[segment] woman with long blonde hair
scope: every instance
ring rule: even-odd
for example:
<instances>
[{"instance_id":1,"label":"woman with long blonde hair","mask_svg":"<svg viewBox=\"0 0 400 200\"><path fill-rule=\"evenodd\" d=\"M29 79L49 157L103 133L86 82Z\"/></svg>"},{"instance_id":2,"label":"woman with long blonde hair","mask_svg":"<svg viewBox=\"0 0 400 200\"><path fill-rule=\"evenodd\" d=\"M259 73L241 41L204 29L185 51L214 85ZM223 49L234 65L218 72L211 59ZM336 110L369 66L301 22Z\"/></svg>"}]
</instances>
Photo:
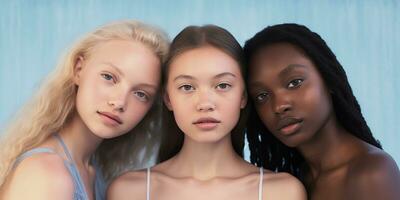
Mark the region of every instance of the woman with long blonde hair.
<instances>
[{"instance_id":1,"label":"woman with long blonde hair","mask_svg":"<svg viewBox=\"0 0 400 200\"><path fill-rule=\"evenodd\" d=\"M143 158L154 150L151 143L156 141L146 128L155 129L157 120L148 120L145 126L143 117L152 109L157 97L161 75L161 65L168 50L167 36L157 28L135 21L123 21L105 25L88 34L72 46L55 70L46 80L31 101L24 107L2 135L0 143L0 199L101 199L101 190L96 181L102 173L95 168L94 161L98 163L105 175L109 178L123 169L119 168L122 162L140 161L140 158L129 158L125 155L119 159L118 155L136 150ZM148 149L132 147L140 139L146 141Z\"/></svg>"}]
</instances>

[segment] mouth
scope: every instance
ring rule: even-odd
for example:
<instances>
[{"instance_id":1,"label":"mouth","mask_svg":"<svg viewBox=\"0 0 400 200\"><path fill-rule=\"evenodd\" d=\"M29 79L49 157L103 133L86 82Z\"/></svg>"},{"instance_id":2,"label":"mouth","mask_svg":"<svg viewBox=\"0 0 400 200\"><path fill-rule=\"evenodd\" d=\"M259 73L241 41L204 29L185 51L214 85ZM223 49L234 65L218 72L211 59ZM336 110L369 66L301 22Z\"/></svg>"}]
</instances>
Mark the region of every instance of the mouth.
<instances>
[{"instance_id":1,"label":"mouth","mask_svg":"<svg viewBox=\"0 0 400 200\"><path fill-rule=\"evenodd\" d=\"M222 122L214 118L201 118L192 123L194 124L194 125L203 130L211 130L217 127L219 123L221 123Z\"/></svg>"},{"instance_id":2,"label":"mouth","mask_svg":"<svg viewBox=\"0 0 400 200\"><path fill-rule=\"evenodd\" d=\"M97 111L97 112L102 118L106 120L106 122L112 124L110 125L115 125L119 124L119 125L123 124L122 120L116 115L112 114L113 113L105 112Z\"/></svg>"},{"instance_id":3,"label":"mouth","mask_svg":"<svg viewBox=\"0 0 400 200\"><path fill-rule=\"evenodd\" d=\"M303 121L304 120L297 118L290 117L282 119L278 122L277 131L284 135L291 135L295 133L301 128Z\"/></svg>"}]
</instances>

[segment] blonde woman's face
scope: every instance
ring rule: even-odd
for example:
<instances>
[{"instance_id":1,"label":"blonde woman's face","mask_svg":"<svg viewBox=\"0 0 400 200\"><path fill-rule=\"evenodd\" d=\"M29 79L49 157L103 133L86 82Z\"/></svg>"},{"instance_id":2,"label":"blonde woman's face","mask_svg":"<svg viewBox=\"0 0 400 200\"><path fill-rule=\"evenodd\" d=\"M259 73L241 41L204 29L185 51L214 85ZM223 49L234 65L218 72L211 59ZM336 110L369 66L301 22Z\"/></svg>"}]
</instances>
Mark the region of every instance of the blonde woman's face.
<instances>
[{"instance_id":1,"label":"blonde woman's face","mask_svg":"<svg viewBox=\"0 0 400 200\"><path fill-rule=\"evenodd\" d=\"M167 105L173 113L178 126L185 134L187 138L199 142L216 142L229 135L231 131L237 123L240 115L240 111L246 104L247 99L244 93L244 85L243 80L238 63L228 55L220 50L213 47L207 46L187 51L177 56L171 63L168 76L167 93L165 99Z\"/></svg>"},{"instance_id":2,"label":"blonde woman's face","mask_svg":"<svg viewBox=\"0 0 400 200\"><path fill-rule=\"evenodd\" d=\"M118 40L113 40L100 44L95 47L87 58L83 58L78 61L75 70L75 82L78 87L76 103L78 113L83 122L92 133L102 138L112 138L124 134L136 126L145 115L150 108L159 86L161 69L159 60L155 54L145 45L138 42Z\"/></svg>"}]
</instances>

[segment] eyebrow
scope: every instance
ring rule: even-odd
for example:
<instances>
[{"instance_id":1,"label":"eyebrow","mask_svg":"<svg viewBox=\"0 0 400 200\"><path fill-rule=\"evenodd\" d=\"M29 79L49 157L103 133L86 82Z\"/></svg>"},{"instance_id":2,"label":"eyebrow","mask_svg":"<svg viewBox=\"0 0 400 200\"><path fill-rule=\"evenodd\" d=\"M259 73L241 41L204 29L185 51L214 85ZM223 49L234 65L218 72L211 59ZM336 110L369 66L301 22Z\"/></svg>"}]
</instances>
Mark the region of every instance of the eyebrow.
<instances>
[{"instance_id":1,"label":"eyebrow","mask_svg":"<svg viewBox=\"0 0 400 200\"><path fill-rule=\"evenodd\" d=\"M281 79L283 77L292 71L298 68L303 68L307 67L305 65L297 64L289 64L286 68L281 71L278 75Z\"/></svg>"},{"instance_id":2,"label":"eyebrow","mask_svg":"<svg viewBox=\"0 0 400 200\"><path fill-rule=\"evenodd\" d=\"M231 76L235 78L237 78L235 77L237 76L232 73L228 72L224 72L224 73L219 74L214 77L215 78L220 78L226 76Z\"/></svg>"},{"instance_id":3,"label":"eyebrow","mask_svg":"<svg viewBox=\"0 0 400 200\"><path fill-rule=\"evenodd\" d=\"M104 62L103 64L110 66L115 70L117 71L117 73L123 76L124 74L117 66L110 62Z\"/></svg>"},{"instance_id":4,"label":"eyebrow","mask_svg":"<svg viewBox=\"0 0 400 200\"><path fill-rule=\"evenodd\" d=\"M225 72L218 74L213 77L215 79L216 79L226 76L230 76L236 78L236 77L237 76L232 73L228 72ZM175 81L179 79L187 79L192 80L197 79L192 76L188 75L180 75L176 77L175 77L173 81Z\"/></svg>"},{"instance_id":5,"label":"eyebrow","mask_svg":"<svg viewBox=\"0 0 400 200\"><path fill-rule=\"evenodd\" d=\"M157 90L157 86L155 85L150 84L146 83L143 83L136 85L135 88L139 88L144 87L155 90L155 91ZM105 62L102 64L105 64L109 66L110 66L118 72L116 73L118 73L123 76L124 74L117 66L110 62Z\"/></svg>"},{"instance_id":6,"label":"eyebrow","mask_svg":"<svg viewBox=\"0 0 400 200\"><path fill-rule=\"evenodd\" d=\"M284 68L281 72L279 72L278 76L279 78L283 78L285 76L289 73L297 68L303 68L307 67L305 65L297 64L289 64L288 66ZM262 81L250 81L249 84L250 87L261 87L259 88L263 87L263 85Z\"/></svg>"},{"instance_id":7,"label":"eyebrow","mask_svg":"<svg viewBox=\"0 0 400 200\"><path fill-rule=\"evenodd\" d=\"M143 88L144 87L152 90L157 91L157 86L155 85L144 83L142 83L137 85L133 88Z\"/></svg>"}]
</instances>

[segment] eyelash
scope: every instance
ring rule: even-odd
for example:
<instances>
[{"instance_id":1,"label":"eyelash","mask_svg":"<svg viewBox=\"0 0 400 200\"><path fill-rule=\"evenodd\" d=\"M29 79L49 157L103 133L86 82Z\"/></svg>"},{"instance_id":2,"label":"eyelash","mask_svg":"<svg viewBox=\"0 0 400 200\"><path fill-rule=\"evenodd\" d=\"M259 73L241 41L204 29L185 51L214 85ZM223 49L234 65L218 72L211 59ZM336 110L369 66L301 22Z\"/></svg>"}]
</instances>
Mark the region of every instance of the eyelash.
<instances>
[{"instance_id":1,"label":"eyelash","mask_svg":"<svg viewBox=\"0 0 400 200\"><path fill-rule=\"evenodd\" d=\"M304 80L302 79L294 79L290 81L287 86L288 89L292 89L300 87ZM268 101L269 93L267 92L262 92L260 93L255 96L255 100L257 103L261 103L266 101L267 99Z\"/></svg>"},{"instance_id":2,"label":"eyelash","mask_svg":"<svg viewBox=\"0 0 400 200\"><path fill-rule=\"evenodd\" d=\"M134 94L139 100L143 102L147 102L150 98L150 97L146 92L142 91L135 91ZM143 95L145 96L140 96Z\"/></svg>"},{"instance_id":3,"label":"eyelash","mask_svg":"<svg viewBox=\"0 0 400 200\"><path fill-rule=\"evenodd\" d=\"M294 79L290 81L287 86L288 89L296 88L302 85L302 84L304 80L302 79ZM294 86L291 86L292 85Z\"/></svg>"},{"instance_id":4,"label":"eyelash","mask_svg":"<svg viewBox=\"0 0 400 200\"><path fill-rule=\"evenodd\" d=\"M261 92L263 93L260 93L255 96L255 100L257 103L261 103L269 99L267 99L269 96L270 95L266 92ZM263 97L262 98L262 99L259 98Z\"/></svg>"},{"instance_id":5,"label":"eyelash","mask_svg":"<svg viewBox=\"0 0 400 200\"><path fill-rule=\"evenodd\" d=\"M232 85L228 83L219 83L215 88L221 91L226 91L232 87ZM196 89L191 85L189 84L185 84L178 87L179 90L183 90L185 92L190 92ZM226 88L221 88L222 86Z\"/></svg>"},{"instance_id":6,"label":"eyelash","mask_svg":"<svg viewBox=\"0 0 400 200\"><path fill-rule=\"evenodd\" d=\"M183 91L186 92L190 92L194 90L194 87L192 85L188 84L184 84L180 86L179 85L178 89ZM189 87L191 88L188 88Z\"/></svg>"},{"instance_id":7,"label":"eyelash","mask_svg":"<svg viewBox=\"0 0 400 200\"><path fill-rule=\"evenodd\" d=\"M116 80L112 74L108 73L101 73L101 76L107 81L111 81L112 80L115 84Z\"/></svg>"},{"instance_id":8,"label":"eyelash","mask_svg":"<svg viewBox=\"0 0 400 200\"><path fill-rule=\"evenodd\" d=\"M143 102L147 102L150 98L150 94L149 96L146 92L142 91L134 91L134 95L141 101ZM101 76L107 81L111 81L111 79L114 83L116 82L116 78L114 78L114 76L112 74L108 73L102 73Z\"/></svg>"},{"instance_id":9,"label":"eyelash","mask_svg":"<svg viewBox=\"0 0 400 200\"><path fill-rule=\"evenodd\" d=\"M224 91L226 91L232 87L232 85L228 83L220 83L215 87L218 89ZM225 88L221 88L222 85L226 87Z\"/></svg>"}]
</instances>

